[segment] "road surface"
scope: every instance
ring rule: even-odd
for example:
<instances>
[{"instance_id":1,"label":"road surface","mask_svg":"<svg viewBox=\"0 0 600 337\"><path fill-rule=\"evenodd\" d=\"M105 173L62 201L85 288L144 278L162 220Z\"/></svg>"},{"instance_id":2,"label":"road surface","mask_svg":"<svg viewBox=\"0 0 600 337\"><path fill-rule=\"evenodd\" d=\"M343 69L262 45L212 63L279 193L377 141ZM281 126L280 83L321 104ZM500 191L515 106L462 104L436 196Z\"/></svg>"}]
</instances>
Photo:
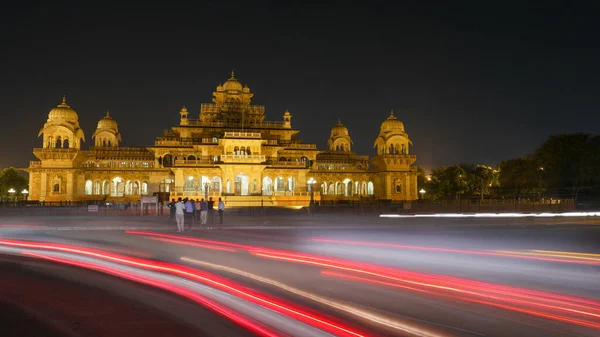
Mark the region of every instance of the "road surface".
<instances>
[{"instance_id":1,"label":"road surface","mask_svg":"<svg viewBox=\"0 0 600 337\"><path fill-rule=\"evenodd\" d=\"M482 227L444 228L393 227L276 229L205 229L178 233L174 231L57 231L19 226L0 228L0 254L4 274L0 303L3 311L15 311L14 327L36 312L40 318L30 328L34 330L47 329L58 336L69 331L75 335L182 336L239 336L243 335L290 336L600 336L600 226L533 226L528 228Z\"/></svg>"}]
</instances>

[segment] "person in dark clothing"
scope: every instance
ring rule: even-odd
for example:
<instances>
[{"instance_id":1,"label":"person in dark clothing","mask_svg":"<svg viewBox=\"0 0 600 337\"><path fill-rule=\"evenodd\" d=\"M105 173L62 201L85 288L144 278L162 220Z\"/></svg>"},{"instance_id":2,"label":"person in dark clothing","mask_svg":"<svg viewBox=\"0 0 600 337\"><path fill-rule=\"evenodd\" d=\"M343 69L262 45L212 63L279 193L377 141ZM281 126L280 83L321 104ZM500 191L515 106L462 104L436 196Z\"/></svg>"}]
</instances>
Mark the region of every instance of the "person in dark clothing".
<instances>
[{"instance_id":1,"label":"person in dark clothing","mask_svg":"<svg viewBox=\"0 0 600 337\"><path fill-rule=\"evenodd\" d=\"M176 211L175 206L176 202L174 198L173 198L171 202L168 205L168 206L170 210L170 219L173 220L175 219L175 213Z\"/></svg>"},{"instance_id":2,"label":"person in dark clothing","mask_svg":"<svg viewBox=\"0 0 600 337\"><path fill-rule=\"evenodd\" d=\"M218 201L218 211L220 219L220 225L223 225L223 217L224 209L225 205L221 198L219 198Z\"/></svg>"},{"instance_id":3,"label":"person in dark clothing","mask_svg":"<svg viewBox=\"0 0 600 337\"><path fill-rule=\"evenodd\" d=\"M214 201L212 197L210 197L207 203L208 207L208 216L211 224L214 224Z\"/></svg>"}]
</instances>

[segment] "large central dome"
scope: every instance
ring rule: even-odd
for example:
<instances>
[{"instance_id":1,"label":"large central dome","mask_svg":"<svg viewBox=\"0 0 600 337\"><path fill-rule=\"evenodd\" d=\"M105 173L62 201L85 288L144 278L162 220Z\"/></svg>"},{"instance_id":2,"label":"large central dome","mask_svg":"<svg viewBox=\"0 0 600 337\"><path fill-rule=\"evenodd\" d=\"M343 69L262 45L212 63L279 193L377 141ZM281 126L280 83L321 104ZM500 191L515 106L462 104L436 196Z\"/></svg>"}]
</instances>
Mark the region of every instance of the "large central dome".
<instances>
[{"instance_id":1,"label":"large central dome","mask_svg":"<svg viewBox=\"0 0 600 337\"><path fill-rule=\"evenodd\" d=\"M62 103L55 108L50 111L48 115L48 121L64 121L74 123L78 122L78 115L66 102L66 97L63 96Z\"/></svg>"},{"instance_id":2,"label":"large central dome","mask_svg":"<svg viewBox=\"0 0 600 337\"><path fill-rule=\"evenodd\" d=\"M234 76L234 72L232 71L231 77L223 84L222 88L226 91L242 91L242 85Z\"/></svg>"}]
</instances>

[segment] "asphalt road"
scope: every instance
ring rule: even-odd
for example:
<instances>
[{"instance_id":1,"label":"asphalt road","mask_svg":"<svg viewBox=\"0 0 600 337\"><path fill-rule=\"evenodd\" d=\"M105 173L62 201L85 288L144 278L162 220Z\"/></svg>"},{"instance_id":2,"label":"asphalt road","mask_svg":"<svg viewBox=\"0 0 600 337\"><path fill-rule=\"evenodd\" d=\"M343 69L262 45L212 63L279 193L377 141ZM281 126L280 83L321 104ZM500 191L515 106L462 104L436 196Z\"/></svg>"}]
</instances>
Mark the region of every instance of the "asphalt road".
<instances>
[{"instance_id":1,"label":"asphalt road","mask_svg":"<svg viewBox=\"0 0 600 337\"><path fill-rule=\"evenodd\" d=\"M4 277L0 301L2 311L16 310L14 325L32 315L22 307L38 310L39 324L34 330L47 329L58 335L70 331L80 335L177 336L237 336L248 334L283 336L335 335L346 336L600 336L600 226L565 226L558 227L504 228L409 228L196 230L191 232L53 231L3 228L0 232L0 247L11 247L10 261L1 265ZM246 325L211 307L168 287L167 283L193 291L261 326ZM115 258L64 250L67 245L138 258L124 267ZM133 278L133 272L140 278L161 279L159 287ZM143 261L160 261L169 265L155 266ZM206 274L190 276L190 267ZM79 325L68 324L74 315L78 318ZM31 240L38 243L28 246L15 246ZM47 322L62 322L59 329ZM56 245L39 247L39 241ZM39 254L23 256L23 251ZM110 322L99 327L97 322Z\"/></svg>"}]
</instances>

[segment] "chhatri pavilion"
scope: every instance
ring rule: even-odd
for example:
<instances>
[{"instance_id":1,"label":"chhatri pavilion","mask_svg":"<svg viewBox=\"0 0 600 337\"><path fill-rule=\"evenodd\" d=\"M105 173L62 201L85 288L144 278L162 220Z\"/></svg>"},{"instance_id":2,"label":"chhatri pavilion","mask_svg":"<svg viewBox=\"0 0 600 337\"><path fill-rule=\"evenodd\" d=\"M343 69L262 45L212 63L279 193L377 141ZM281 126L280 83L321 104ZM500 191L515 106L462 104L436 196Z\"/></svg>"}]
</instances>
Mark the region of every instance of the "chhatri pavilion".
<instances>
[{"instance_id":1,"label":"chhatri pavilion","mask_svg":"<svg viewBox=\"0 0 600 337\"><path fill-rule=\"evenodd\" d=\"M231 206L251 204L297 206L307 205L312 197L316 200L417 200L417 185L416 156L409 154L410 140L401 121L392 113L382 122L380 132L374 143L378 155L374 157L359 155L352 151L353 143L348 129L340 121L332 127L326 150L318 149L315 144L305 144L298 137L299 130L292 128L292 113L284 111L281 121L265 121L265 106L251 104L253 95L248 86L240 83L231 72L231 77L224 83L217 86L211 103L201 104L200 114L191 114L184 106L179 113L180 122L155 140L154 145L146 147L124 147L116 120L108 113L98 121L97 127L92 136L94 144L85 150L82 146L86 136L80 127L76 111L70 107L64 97L61 103L49 112L48 117L38 136L43 136L42 147L32 151L39 160L30 162L28 169L30 199L49 202L64 201L108 201L116 203L136 202L144 195L159 195L162 200L179 197L202 198L206 195L224 198Z\"/></svg>"}]
</instances>

